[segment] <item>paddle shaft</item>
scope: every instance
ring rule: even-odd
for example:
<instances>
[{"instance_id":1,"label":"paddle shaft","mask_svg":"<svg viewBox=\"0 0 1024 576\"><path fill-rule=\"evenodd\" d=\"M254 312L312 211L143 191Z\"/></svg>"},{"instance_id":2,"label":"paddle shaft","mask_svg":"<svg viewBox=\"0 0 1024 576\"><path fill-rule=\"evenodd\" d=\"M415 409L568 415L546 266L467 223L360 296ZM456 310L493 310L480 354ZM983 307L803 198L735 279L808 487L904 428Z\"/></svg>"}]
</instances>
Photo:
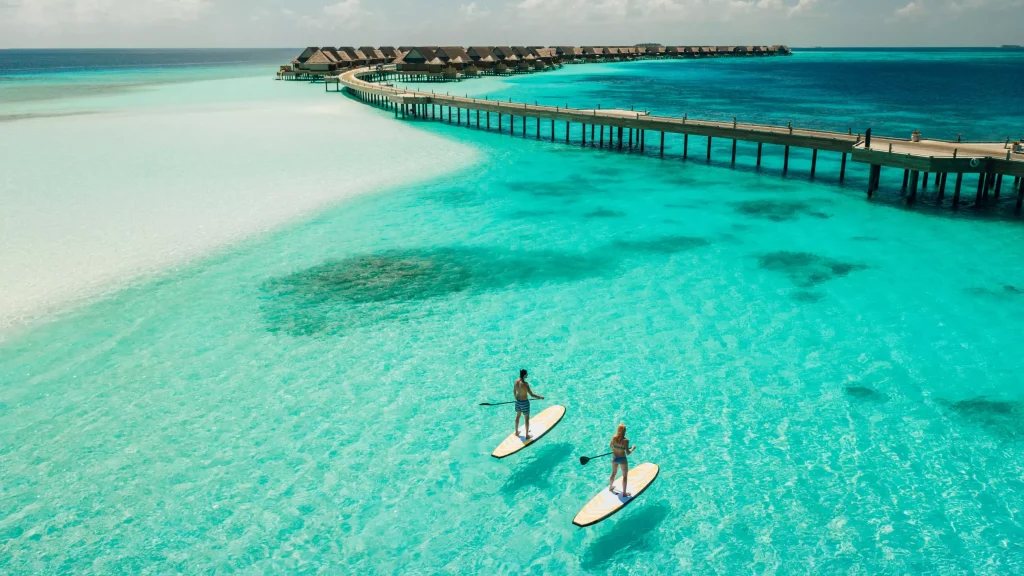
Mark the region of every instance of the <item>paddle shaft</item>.
<instances>
[{"instance_id":1,"label":"paddle shaft","mask_svg":"<svg viewBox=\"0 0 1024 576\"><path fill-rule=\"evenodd\" d=\"M582 465L586 465L590 461L594 459L601 458L609 455L613 453L611 452L607 452L607 453L592 457L581 457L581 463Z\"/></svg>"},{"instance_id":2,"label":"paddle shaft","mask_svg":"<svg viewBox=\"0 0 1024 576\"><path fill-rule=\"evenodd\" d=\"M517 401L507 401L509 402L491 403L481 403L478 405L483 406L497 406L504 405L513 404Z\"/></svg>"}]
</instances>

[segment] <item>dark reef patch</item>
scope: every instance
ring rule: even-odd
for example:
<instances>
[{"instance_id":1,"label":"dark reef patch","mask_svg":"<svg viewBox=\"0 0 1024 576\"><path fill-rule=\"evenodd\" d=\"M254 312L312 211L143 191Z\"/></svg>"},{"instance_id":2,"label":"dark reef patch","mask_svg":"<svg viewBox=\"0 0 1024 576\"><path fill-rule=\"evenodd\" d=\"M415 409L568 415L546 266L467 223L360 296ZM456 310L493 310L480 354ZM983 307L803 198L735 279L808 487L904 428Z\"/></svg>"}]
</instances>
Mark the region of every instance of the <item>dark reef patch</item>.
<instances>
[{"instance_id":1,"label":"dark reef patch","mask_svg":"<svg viewBox=\"0 0 1024 576\"><path fill-rule=\"evenodd\" d=\"M1024 402L1008 400L994 400L984 397L976 397L953 402L942 402L943 405L962 418L972 423L986 428L1003 437L1017 438L1024 434Z\"/></svg>"},{"instance_id":2,"label":"dark reef patch","mask_svg":"<svg viewBox=\"0 0 1024 576\"><path fill-rule=\"evenodd\" d=\"M883 402L887 400L887 397L883 394L871 388L863 386L845 386L844 391L847 395L858 400L877 402Z\"/></svg>"},{"instance_id":3,"label":"dark reef patch","mask_svg":"<svg viewBox=\"0 0 1024 576\"><path fill-rule=\"evenodd\" d=\"M493 248L440 247L428 249L390 250L331 261L265 282L263 312L270 330L302 335L341 331L345 325L372 317L379 319L401 313L412 303L464 293L480 293L548 282L569 282L596 276L615 268L617 261L586 254L545 251L522 252Z\"/></svg>"},{"instance_id":4,"label":"dark reef patch","mask_svg":"<svg viewBox=\"0 0 1024 576\"><path fill-rule=\"evenodd\" d=\"M848 263L806 252L779 251L765 254L759 257L759 265L764 269L785 274L798 286L807 288L818 285L836 278L844 277L853 272L866 269L865 265Z\"/></svg>"},{"instance_id":5,"label":"dark reef patch","mask_svg":"<svg viewBox=\"0 0 1024 576\"><path fill-rule=\"evenodd\" d=\"M753 200L740 202L733 204L735 211L746 216L778 222L793 220L803 216L825 219L832 217L815 209L808 202L794 201L768 200Z\"/></svg>"},{"instance_id":6,"label":"dark reef patch","mask_svg":"<svg viewBox=\"0 0 1024 576\"><path fill-rule=\"evenodd\" d=\"M823 299L824 295L821 293L803 290L794 291L791 296L794 300L805 303L816 303Z\"/></svg>"},{"instance_id":7,"label":"dark reef patch","mask_svg":"<svg viewBox=\"0 0 1024 576\"><path fill-rule=\"evenodd\" d=\"M852 240L857 241L876 241L880 240L876 237L872 236L856 236L852 238Z\"/></svg>"},{"instance_id":8,"label":"dark reef patch","mask_svg":"<svg viewBox=\"0 0 1024 576\"><path fill-rule=\"evenodd\" d=\"M997 289L981 287L975 287L967 289L966 292L972 295L999 298L1009 298L1024 295L1024 290L1012 285L1005 285Z\"/></svg>"},{"instance_id":9,"label":"dark reef patch","mask_svg":"<svg viewBox=\"0 0 1024 576\"><path fill-rule=\"evenodd\" d=\"M641 240L619 240L614 242L613 246L626 251L664 254L672 254L710 245L708 240L698 237L669 235L651 239Z\"/></svg>"},{"instance_id":10,"label":"dark reef patch","mask_svg":"<svg viewBox=\"0 0 1024 576\"><path fill-rule=\"evenodd\" d=\"M603 208L599 208L583 215L588 219L607 218L619 218L627 216L624 212L605 209Z\"/></svg>"},{"instance_id":11,"label":"dark reef patch","mask_svg":"<svg viewBox=\"0 0 1024 576\"><path fill-rule=\"evenodd\" d=\"M504 187L512 191L525 193L537 197L550 197L557 198L576 197L584 194L601 185L592 179L578 174L574 174L560 180L544 181L513 181L504 183Z\"/></svg>"}]
</instances>

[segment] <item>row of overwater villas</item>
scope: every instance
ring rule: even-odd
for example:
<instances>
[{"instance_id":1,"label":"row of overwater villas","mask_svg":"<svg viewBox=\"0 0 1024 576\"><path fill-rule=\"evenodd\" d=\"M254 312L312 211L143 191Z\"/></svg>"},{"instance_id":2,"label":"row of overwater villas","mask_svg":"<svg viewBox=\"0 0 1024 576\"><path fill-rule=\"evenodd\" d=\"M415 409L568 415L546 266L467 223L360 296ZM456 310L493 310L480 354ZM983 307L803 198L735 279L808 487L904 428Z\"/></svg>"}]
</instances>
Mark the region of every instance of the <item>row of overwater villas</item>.
<instances>
[{"instance_id":1,"label":"row of overwater villas","mask_svg":"<svg viewBox=\"0 0 1024 576\"><path fill-rule=\"evenodd\" d=\"M697 58L727 56L761 56L790 54L789 48L783 45L768 46L586 46L580 47L562 46L554 47L524 46L504 47L500 46L480 47L434 46L368 47L308 47L288 66L282 66L279 74L312 73L328 73L350 68L391 64L399 71L439 73L445 70L456 70L461 72L513 70L518 71L541 69L566 63L575 63L630 60L645 58Z\"/></svg>"}]
</instances>

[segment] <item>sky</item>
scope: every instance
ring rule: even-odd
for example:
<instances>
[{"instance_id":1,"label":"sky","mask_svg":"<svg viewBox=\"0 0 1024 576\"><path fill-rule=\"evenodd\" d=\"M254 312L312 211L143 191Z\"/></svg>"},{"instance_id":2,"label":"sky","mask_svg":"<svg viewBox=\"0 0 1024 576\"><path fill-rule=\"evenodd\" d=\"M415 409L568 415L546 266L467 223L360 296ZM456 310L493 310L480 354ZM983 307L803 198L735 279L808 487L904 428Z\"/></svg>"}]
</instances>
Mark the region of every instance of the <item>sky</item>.
<instances>
[{"instance_id":1,"label":"sky","mask_svg":"<svg viewBox=\"0 0 1024 576\"><path fill-rule=\"evenodd\" d=\"M339 0L0 0L0 48L271 47L297 47L311 45L559 45L660 43L665 44L786 44L792 46L983 46L1024 43L1024 0Z\"/></svg>"}]
</instances>

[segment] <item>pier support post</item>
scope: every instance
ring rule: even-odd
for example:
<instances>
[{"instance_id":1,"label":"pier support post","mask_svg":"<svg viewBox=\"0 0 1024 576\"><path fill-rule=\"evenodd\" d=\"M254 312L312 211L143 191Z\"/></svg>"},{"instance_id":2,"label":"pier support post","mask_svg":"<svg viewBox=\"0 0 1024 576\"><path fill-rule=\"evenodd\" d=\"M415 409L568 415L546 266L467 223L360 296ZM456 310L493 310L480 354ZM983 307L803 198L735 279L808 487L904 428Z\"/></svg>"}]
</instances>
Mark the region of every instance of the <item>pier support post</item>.
<instances>
[{"instance_id":1,"label":"pier support post","mask_svg":"<svg viewBox=\"0 0 1024 576\"><path fill-rule=\"evenodd\" d=\"M813 149L812 154L812 160L810 173L810 177L813 179L815 176L818 151L817 149Z\"/></svg>"},{"instance_id":2,"label":"pier support post","mask_svg":"<svg viewBox=\"0 0 1024 576\"><path fill-rule=\"evenodd\" d=\"M571 123L568 121L566 121L565 139L566 143L570 143L570 129Z\"/></svg>"},{"instance_id":3,"label":"pier support post","mask_svg":"<svg viewBox=\"0 0 1024 576\"><path fill-rule=\"evenodd\" d=\"M979 175L977 191L976 198L976 203L975 207L977 208L981 206L983 193L984 192L986 176L984 173L980 173Z\"/></svg>"},{"instance_id":4,"label":"pier support post","mask_svg":"<svg viewBox=\"0 0 1024 576\"><path fill-rule=\"evenodd\" d=\"M683 145L683 159L686 159L688 156L688 134L684 134Z\"/></svg>"},{"instance_id":5,"label":"pier support post","mask_svg":"<svg viewBox=\"0 0 1024 576\"><path fill-rule=\"evenodd\" d=\"M595 125L591 123L590 128L590 134L591 142L593 142L595 134Z\"/></svg>"},{"instance_id":6,"label":"pier support post","mask_svg":"<svg viewBox=\"0 0 1024 576\"><path fill-rule=\"evenodd\" d=\"M631 149L633 148L633 136L634 132L632 128L628 128L628 148Z\"/></svg>"},{"instance_id":7,"label":"pier support post","mask_svg":"<svg viewBox=\"0 0 1024 576\"><path fill-rule=\"evenodd\" d=\"M503 129L503 114L499 112L497 120L498 124L498 130L499 134L502 133Z\"/></svg>"},{"instance_id":8,"label":"pier support post","mask_svg":"<svg viewBox=\"0 0 1024 576\"><path fill-rule=\"evenodd\" d=\"M786 145L784 153L784 158L783 175L787 174L788 170L789 159L790 151L790 146Z\"/></svg>"},{"instance_id":9,"label":"pier support post","mask_svg":"<svg viewBox=\"0 0 1024 576\"><path fill-rule=\"evenodd\" d=\"M663 157L664 155L664 149L665 133L662 131L660 135L660 156Z\"/></svg>"},{"instance_id":10,"label":"pier support post","mask_svg":"<svg viewBox=\"0 0 1024 576\"><path fill-rule=\"evenodd\" d=\"M1022 205L1024 202L1024 186L1022 186L1020 180L1022 178L1018 177L1014 180L1017 184L1017 192L1016 213L1019 214L1021 213Z\"/></svg>"},{"instance_id":11,"label":"pier support post","mask_svg":"<svg viewBox=\"0 0 1024 576\"><path fill-rule=\"evenodd\" d=\"M731 165L735 165L736 161L737 145L737 140L733 139L732 145L731 156Z\"/></svg>"},{"instance_id":12,"label":"pier support post","mask_svg":"<svg viewBox=\"0 0 1024 576\"><path fill-rule=\"evenodd\" d=\"M604 135L604 131L605 127L606 126L602 125L599 128L599 147L603 149Z\"/></svg>"},{"instance_id":13,"label":"pier support post","mask_svg":"<svg viewBox=\"0 0 1024 576\"><path fill-rule=\"evenodd\" d=\"M843 152L841 156L841 167L839 179L840 183L844 182L845 178L845 174L847 161L847 153Z\"/></svg>"},{"instance_id":14,"label":"pier support post","mask_svg":"<svg viewBox=\"0 0 1024 576\"><path fill-rule=\"evenodd\" d=\"M486 130L489 131L490 129L490 113L488 110L486 113Z\"/></svg>"},{"instance_id":15,"label":"pier support post","mask_svg":"<svg viewBox=\"0 0 1024 576\"><path fill-rule=\"evenodd\" d=\"M524 115L522 118L522 137L525 138L527 134L527 122L528 118Z\"/></svg>"},{"instance_id":16,"label":"pier support post","mask_svg":"<svg viewBox=\"0 0 1024 576\"><path fill-rule=\"evenodd\" d=\"M946 184L947 173L937 173L937 177L936 179L938 187L938 195L937 200L941 203L944 197L945 190Z\"/></svg>"},{"instance_id":17,"label":"pier support post","mask_svg":"<svg viewBox=\"0 0 1024 576\"><path fill-rule=\"evenodd\" d=\"M960 201L961 190L963 177L963 173L957 173L957 177L955 183L955 187L953 201L953 207L954 209L958 208Z\"/></svg>"},{"instance_id":18,"label":"pier support post","mask_svg":"<svg viewBox=\"0 0 1024 576\"><path fill-rule=\"evenodd\" d=\"M581 142L584 147L586 144L586 130L587 126L585 123L581 125L582 130L581 131Z\"/></svg>"},{"instance_id":19,"label":"pier support post","mask_svg":"<svg viewBox=\"0 0 1024 576\"><path fill-rule=\"evenodd\" d=\"M712 136L708 136L707 143L706 159L709 161L711 160Z\"/></svg>"},{"instance_id":20,"label":"pier support post","mask_svg":"<svg viewBox=\"0 0 1024 576\"><path fill-rule=\"evenodd\" d=\"M623 146L623 127L618 127L618 149L621 150Z\"/></svg>"},{"instance_id":21,"label":"pier support post","mask_svg":"<svg viewBox=\"0 0 1024 576\"><path fill-rule=\"evenodd\" d=\"M479 129L481 124L480 119L480 111L479 108L476 112L476 128Z\"/></svg>"},{"instance_id":22,"label":"pier support post","mask_svg":"<svg viewBox=\"0 0 1024 576\"><path fill-rule=\"evenodd\" d=\"M551 119L551 141L554 142L556 138L555 121L554 119Z\"/></svg>"},{"instance_id":23,"label":"pier support post","mask_svg":"<svg viewBox=\"0 0 1024 576\"><path fill-rule=\"evenodd\" d=\"M643 153L645 149L645 130L639 129L638 132L639 132L640 148L640 152Z\"/></svg>"},{"instance_id":24,"label":"pier support post","mask_svg":"<svg viewBox=\"0 0 1024 576\"><path fill-rule=\"evenodd\" d=\"M922 190L927 188L928 184L929 177L929 173L928 172L924 172L923 181L921 186Z\"/></svg>"},{"instance_id":25,"label":"pier support post","mask_svg":"<svg viewBox=\"0 0 1024 576\"><path fill-rule=\"evenodd\" d=\"M902 190L906 190L908 187L909 183L910 171L909 169L905 169L903 179Z\"/></svg>"},{"instance_id":26,"label":"pier support post","mask_svg":"<svg viewBox=\"0 0 1024 576\"><path fill-rule=\"evenodd\" d=\"M994 196L997 200L1000 196L1003 177L1002 173L995 176L996 180L994 191Z\"/></svg>"},{"instance_id":27,"label":"pier support post","mask_svg":"<svg viewBox=\"0 0 1024 576\"><path fill-rule=\"evenodd\" d=\"M933 185L934 186L939 186L941 182L940 181L941 177L945 175L944 174L939 172L935 172L935 179Z\"/></svg>"},{"instance_id":28,"label":"pier support post","mask_svg":"<svg viewBox=\"0 0 1024 576\"><path fill-rule=\"evenodd\" d=\"M536 138L539 140L541 137L541 120L538 116L536 119Z\"/></svg>"},{"instance_id":29,"label":"pier support post","mask_svg":"<svg viewBox=\"0 0 1024 576\"><path fill-rule=\"evenodd\" d=\"M450 106L448 106L448 122L451 123L452 123L452 107Z\"/></svg>"},{"instance_id":30,"label":"pier support post","mask_svg":"<svg viewBox=\"0 0 1024 576\"><path fill-rule=\"evenodd\" d=\"M918 171L912 171L910 185L910 189L907 201L912 203L916 198L919 180L921 173ZM927 172L924 179L927 180Z\"/></svg>"},{"instance_id":31,"label":"pier support post","mask_svg":"<svg viewBox=\"0 0 1024 576\"><path fill-rule=\"evenodd\" d=\"M758 142L757 151L757 155L756 166L759 167L761 166L763 143L764 142ZM844 162L845 160L845 153L844 155Z\"/></svg>"}]
</instances>

